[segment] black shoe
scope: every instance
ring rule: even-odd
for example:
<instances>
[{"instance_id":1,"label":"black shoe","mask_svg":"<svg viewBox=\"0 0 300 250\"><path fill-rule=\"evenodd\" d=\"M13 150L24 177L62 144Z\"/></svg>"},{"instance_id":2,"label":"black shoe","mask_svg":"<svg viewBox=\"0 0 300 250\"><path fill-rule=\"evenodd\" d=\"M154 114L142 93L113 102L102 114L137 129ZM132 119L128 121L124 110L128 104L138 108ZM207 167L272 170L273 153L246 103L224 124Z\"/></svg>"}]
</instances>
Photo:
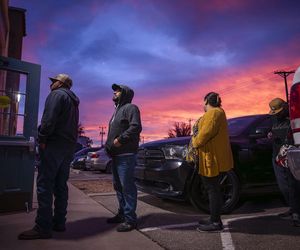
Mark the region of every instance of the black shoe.
<instances>
[{"instance_id":1,"label":"black shoe","mask_svg":"<svg viewBox=\"0 0 300 250\"><path fill-rule=\"evenodd\" d=\"M293 212L292 217L293 226L298 227L300 227L300 218L299 214L295 213L294 214Z\"/></svg>"},{"instance_id":2,"label":"black shoe","mask_svg":"<svg viewBox=\"0 0 300 250\"><path fill-rule=\"evenodd\" d=\"M34 227L33 229L26 231L25 231L18 235L18 239L21 240L26 240L43 239L47 239L52 238L52 233L50 232L46 232L48 233L37 231Z\"/></svg>"},{"instance_id":3,"label":"black shoe","mask_svg":"<svg viewBox=\"0 0 300 250\"><path fill-rule=\"evenodd\" d=\"M198 222L199 225L207 224L211 224L211 221L208 219L200 219Z\"/></svg>"},{"instance_id":4,"label":"black shoe","mask_svg":"<svg viewBox=\"0 0 300 250\"><path fill-rule=\"evenodd\" d=\"M108 218L106 222L109 224L119 223L123 223L125 220L123 215L118 214L113 217L111 218Z\"/></svg>"},{"instance_id":5,"label":"black shoe","mask_svg":"<svg viewBox=\"0 0 300 250\"><path fill-rule=\"evenodd\" d=\"M278 215L281 219L285 219L288 220L292 219L292 214L290 210L287 211L282 213L279 213Z\"/></svg>"},{"instance_id":6,"label":"black shoe","mask_svg":"<svg viewBox=\"0 0 300 250\"><path fill-rule=\"evenodd\" d=\"M65 232L66 230L66 228L64 224L54 224L52 228L53 231L60 232Z\"/></svg>"},{"instance_id":7,"label":"black shoe","mask_svg":"<svg viewBox=\"0 0 300 250\"><path fill-rule=\"evenodd\" d=\"M136 229L136 223L133 223L125 222L121 224L117 227L117 231L120 232L126 232L131 231L135 229Z\"/></svg>"},{"instance_id":8,"label":"black shoe","mask_svg":"<svg viewBox=\"0 0 300 250\"><path fill-rule=\"evenodd\" d=\"M223 226L223 225L221 221L219 222L212 222L208 224L200 224L198 228L197 226L197 231L202 232L218 232L222 231L224 227Z\"/></svg>"}]
</instances>

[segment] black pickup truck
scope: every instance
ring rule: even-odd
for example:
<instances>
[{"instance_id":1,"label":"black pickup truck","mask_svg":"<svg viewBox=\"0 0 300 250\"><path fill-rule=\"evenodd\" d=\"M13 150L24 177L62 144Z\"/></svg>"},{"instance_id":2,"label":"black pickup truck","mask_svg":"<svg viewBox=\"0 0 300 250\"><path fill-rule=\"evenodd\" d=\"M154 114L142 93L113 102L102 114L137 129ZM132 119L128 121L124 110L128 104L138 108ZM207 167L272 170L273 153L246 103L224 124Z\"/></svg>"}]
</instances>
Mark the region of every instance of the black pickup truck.
<instances>
[{"instance_id":1,"label":"black pickup truck","mask_svg":"<svg viewBox=\"0 0 300 250\"><path fill-rule=\"evenodd\" d=\"M224 198L223 213L230 213L236 206L242 194L259 195L269 193L278 192L272 165L272 148L271 141L267 138L267 134L271 129L272 123L270 115L252 115L228 119L231 146L234 158L234 169L221 177L221 182ZM179 137L175 138L149 142L141 145L138 151L135 173L136 183L139 190L163 198L167 198L179 200L190 200L193 205L202 210L208 210L208 197L194 166L189 165L185 160L190 137Z\"/></svg>"}]
</instances>

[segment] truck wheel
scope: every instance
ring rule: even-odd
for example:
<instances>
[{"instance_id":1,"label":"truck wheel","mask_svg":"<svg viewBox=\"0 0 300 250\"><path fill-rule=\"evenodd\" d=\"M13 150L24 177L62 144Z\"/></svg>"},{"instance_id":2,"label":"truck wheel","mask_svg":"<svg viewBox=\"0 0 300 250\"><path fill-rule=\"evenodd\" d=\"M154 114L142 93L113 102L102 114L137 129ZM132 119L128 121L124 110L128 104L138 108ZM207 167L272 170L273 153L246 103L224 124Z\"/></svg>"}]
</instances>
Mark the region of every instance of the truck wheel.
<instances>
[{"instance_id":1,"label":"truck wheel","mask_svg":"<svg viewBox=\"0 0 300 250\"><path fill-rule=\"evenodd\" d=\"M221 175L220 181L221 189L223 196L223 200L222 213L229 213L233 211L239 201L240 195L240 183L238 177L234 171L230 171ZM193 205L195 207L206 212L210 211L209 210L209 203L207 191L205 189L201 180L201 178L198 173L194 173L190 182L188 190L188 195L189 199Z\"/></svg>"}]
</instances>

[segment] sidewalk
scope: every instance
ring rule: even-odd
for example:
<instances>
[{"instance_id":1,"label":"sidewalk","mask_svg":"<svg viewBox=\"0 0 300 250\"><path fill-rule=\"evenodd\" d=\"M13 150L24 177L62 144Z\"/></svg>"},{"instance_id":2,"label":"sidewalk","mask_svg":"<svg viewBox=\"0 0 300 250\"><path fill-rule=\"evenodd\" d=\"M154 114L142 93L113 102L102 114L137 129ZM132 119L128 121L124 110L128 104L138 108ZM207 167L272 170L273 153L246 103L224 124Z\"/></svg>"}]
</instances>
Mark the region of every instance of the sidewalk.
<instances>
[{"instance_id":1,"label":"sidewalk","mask_svg":"<svg viewBox=\"0 0 300 250\"><path fill-rule=\"evenodd\" d=\"M21 241L17 239L18 234L23 231L33 227L37 204L35 201L33 205L34 210L29 213L22 212L11 214L0 214L0 250L5 250L9 249L16 250L46 250L50 249L61 250L71 250L81 249L88 250L92 249L111 250L120 249L139 250L143 249L152 250L162 249L160 246L144 235L136 230L124 233L119 233L115 231L117 225L110 225L105 223L107 218L113 216L112 213L70 184L69 185L69 201L68 212L67 231L63 233L53 232L53 239L41 240ZM33 200L36 201L36 196Z\"/></svg>"}]
</instances>

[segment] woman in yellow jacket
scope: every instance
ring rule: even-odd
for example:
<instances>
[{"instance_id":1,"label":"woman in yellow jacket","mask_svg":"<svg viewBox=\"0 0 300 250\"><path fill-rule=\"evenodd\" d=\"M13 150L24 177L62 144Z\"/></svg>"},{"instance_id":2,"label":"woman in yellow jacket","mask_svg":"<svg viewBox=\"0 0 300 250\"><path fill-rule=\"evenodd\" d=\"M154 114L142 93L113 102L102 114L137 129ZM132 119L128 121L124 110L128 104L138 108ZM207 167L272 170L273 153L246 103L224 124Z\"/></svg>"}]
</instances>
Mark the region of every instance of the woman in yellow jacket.
<instances>
[{"instance_id":1,"label":"woman in yellow jacket","mask_svg":"<svg viewBox=\"0 0 300 250\"><path fill-rule=\"evenodd\" d=\"M224 111L221 107L221 99L217 93L211 92L204 97L204 109L205 113L198 123L198 133L192 137L192 145L197 151L199 158L199 173L204 185L208 191L210 211L210 220L198 226L197 231L218 231L223 229L223 226L220 215L223 202L220 187L220 173L228 171L233 168L233 160L231 148L229 140L229 136L226 116Z\"/></svg>"}]
</instances>

